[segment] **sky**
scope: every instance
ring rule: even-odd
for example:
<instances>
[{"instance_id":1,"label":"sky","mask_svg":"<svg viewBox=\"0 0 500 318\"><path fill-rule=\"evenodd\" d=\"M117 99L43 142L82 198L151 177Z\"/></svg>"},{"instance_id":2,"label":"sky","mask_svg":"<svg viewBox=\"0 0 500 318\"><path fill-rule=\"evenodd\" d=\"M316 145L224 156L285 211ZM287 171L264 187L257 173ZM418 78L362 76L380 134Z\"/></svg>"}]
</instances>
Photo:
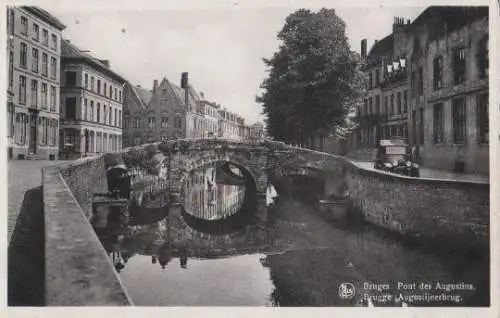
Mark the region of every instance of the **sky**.
<instances>
[{"instance_id":1,"label":"sky","mask_svg":"<svg viewBox=\"0 0 500 318\"><path fill-rule=\"evenodd\" d=\"M62 36L81 49L90 51L95 57L110 60L111 68L134 84L151 90L154 78L160 80L164 77L180 86L180 73L188 72L191 85L199 92L203 92L206 99L216 102L245 118L246 123L250 124L263 119L260 105L255 102L255 96L262 92L259 87L266 75L266 69L261 58L270 58L280 45L277 35L289 14L302 7L311 8L306 5L245 7L237 5L192 9L155 9L150 7L107 10L78 10L67 7L62 8L52 4L46 8L67 26ZM352 49L359 52L361 39L366 38L370 49L376 39L380 39L391 33L394 15L412 20L423 11L423 7L377 7L336 7L337 14L347 23L347 34ZM330 8L336 8L331 5L324 5ZM316 10L320 7L311 7Z\"/></svg>"}]
</instances>

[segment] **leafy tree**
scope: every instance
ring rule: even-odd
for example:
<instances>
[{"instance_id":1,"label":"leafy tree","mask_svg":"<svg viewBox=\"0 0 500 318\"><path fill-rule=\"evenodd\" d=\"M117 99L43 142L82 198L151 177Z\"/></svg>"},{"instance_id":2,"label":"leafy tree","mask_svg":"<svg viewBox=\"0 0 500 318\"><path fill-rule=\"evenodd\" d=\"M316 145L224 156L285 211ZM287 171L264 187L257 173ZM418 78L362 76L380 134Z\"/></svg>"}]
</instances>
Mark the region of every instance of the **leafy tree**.
<instances>
[{"instance_id":1,"label":"leafy tree","mask_svg":"<svg viewBox=\"0 0 500 318\"><path fill-rule=\"evenodd\" d=\"M283 43L271 59L263 59L270 73L260 86L265 92L255 100L261 104L265 115L268 132L274 139L294 143L304 143L311 138L329 135L338 135L339 127L343 127L346 116L360 105L360 99L364 89L365 78L360 69L360 56L351 50L345 31L345 22L331 9L322 9L315 13L302 8L288 16L282 29L278 34L278 38Z\"/></svg>"}]
</instances>

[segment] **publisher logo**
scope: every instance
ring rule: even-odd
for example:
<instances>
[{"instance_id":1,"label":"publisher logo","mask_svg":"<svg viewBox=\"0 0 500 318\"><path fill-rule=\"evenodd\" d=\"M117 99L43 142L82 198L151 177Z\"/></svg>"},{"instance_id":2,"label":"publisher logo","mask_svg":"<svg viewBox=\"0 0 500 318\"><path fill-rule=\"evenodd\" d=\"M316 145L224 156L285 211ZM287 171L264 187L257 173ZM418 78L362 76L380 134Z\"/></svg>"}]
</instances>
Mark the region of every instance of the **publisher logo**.
<instances>
[{"instance_id":1,"label":"publisher logo","mask_svg":"<svg viewBox=\"0 0 500 318\"><path fill-rule=\"evenodd\" d=\"M339 292L338 290L339 296L340 298L345 299L351 299L354 297L355 293L355 288L353 284L349 283L341 283L339 286Z\"/></svg>"}]
</instances>

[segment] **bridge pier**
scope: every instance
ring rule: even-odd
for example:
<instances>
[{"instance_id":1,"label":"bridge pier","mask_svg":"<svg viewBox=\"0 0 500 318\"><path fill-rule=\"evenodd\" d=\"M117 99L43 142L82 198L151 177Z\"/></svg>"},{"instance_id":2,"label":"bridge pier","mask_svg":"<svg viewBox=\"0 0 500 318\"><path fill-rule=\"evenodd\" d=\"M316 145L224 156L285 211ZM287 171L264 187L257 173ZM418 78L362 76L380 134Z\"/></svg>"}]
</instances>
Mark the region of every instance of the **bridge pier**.
<instances>
[{"instance_id":1,"label":"bridge pier","mask_svg":"<svg viewBox=\"0 0 500 318\"><path fill-rule=\"evenodd\" d=\"M171 232L169 238L172 244L176 247L182 247L188 245L188 233L190 233L187 228L188 226L185 222L183 218L182 212L182 208L183 199L180 191L169 191L168 227L174 232Z\"/></svg>"},{"instance_id":2,"label":"bridge pier","mask_svg":"<svg viewBox=\"0 0 500 318\"><path fill-rule=\"evenodd\" d=\"M256 223L259 227L264 227L267 225L268 217L268 213L266 196L267 192L258 192L256 195L255 199L256 203L255 207Z\"/></svg>"}]
</instances>

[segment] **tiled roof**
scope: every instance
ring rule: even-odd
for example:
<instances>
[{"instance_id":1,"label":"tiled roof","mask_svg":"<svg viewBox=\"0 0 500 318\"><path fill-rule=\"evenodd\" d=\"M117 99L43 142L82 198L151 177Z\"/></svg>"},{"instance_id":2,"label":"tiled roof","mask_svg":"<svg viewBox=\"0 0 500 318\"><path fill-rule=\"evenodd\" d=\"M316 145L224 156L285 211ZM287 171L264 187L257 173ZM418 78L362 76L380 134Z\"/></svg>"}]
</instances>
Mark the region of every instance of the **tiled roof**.
<instances>
[{"instance_id":1,"label":"tiled roof","mask_svg":"<svg viewBox=\"0 0 500 318\"><path fill-rule=\"evenodd\" d=\"M51 14L45 10L39 7L33 6L21 6L21 9L23 9L27 11L41 19L46 22L55 27L59 30L61 31L65 29L66 29L66 27L61 21Z\"/></svg>"},{"instance_id":2,"label":"tiled roof","mask_svg":"<svg viewBox=\"0 0 500 318\"><path fill-rule=\"evenodd\" d=\"M145 104L143 105L148 105L151 100L153 96L153 92L151 91L138 86L133 87L133 88L137 97Z\"/></svg>"},{"instance_id":3,"label":"tiled roof","mask_svg":"<svg viewBox=\"0 0 500 318\"><path fill-rule=\"evenodd\" d=\"M70 42L69 40L63 39L61 42L61 59L80 59L85 61L99 70L109 74L122 81L125 82L125 79L112 70L105 64L100 60L81 50Z\"/></svg>"},{"instance_id":4,"label":"tiled roof","mask_svg":"<svg viewBox=\"0 0 500 318\"><path fill-rule=\"evenodd\" d=\"M393 49L393 37L392 33L381 40L376 42L372 47L368 55L368 59L375 58L386 55L386 54L391 52Z\"/></svg>"}]
</instances>

